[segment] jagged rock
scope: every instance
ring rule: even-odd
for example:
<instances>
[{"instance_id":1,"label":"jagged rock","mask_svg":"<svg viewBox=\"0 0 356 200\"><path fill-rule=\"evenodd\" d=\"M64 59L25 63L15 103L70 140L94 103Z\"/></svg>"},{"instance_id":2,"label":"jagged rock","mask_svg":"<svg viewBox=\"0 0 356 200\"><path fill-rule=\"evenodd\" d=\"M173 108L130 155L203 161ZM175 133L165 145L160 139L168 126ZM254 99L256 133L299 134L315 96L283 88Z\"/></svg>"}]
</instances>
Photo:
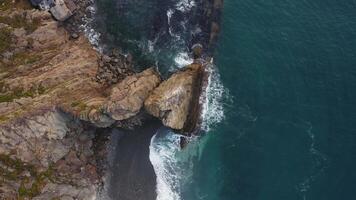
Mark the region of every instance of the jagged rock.
<instances>
[{"instance_id":1,"label":"jagged rock","mask_svg":"<svg viewBox=\"0 0 356 200\"><path fill-rule=\"evenodd\" d=\"M153 89L160 83L160 76L153 68L149 68L141 73L126 77L125 79L116 85L114 85L110 95L109 101L104 109L104 113L108 115L112 118L116 120L122 120L127 119L136 115L140 111L143 106L144 101L148 96Z\"/></svg>"},{"instance_id":2,"label":"jagged rock","mask_svg":"<svg viewBox=\"0 0 356 200\"><path fill-rule=\"evenodd\" d=\"M11 154L25 162L36 164L46 167L51 163L53 163L64 157L69 152L69 148L73 145L73 141L64 138L70 138L70 136L80 132L82 128L78 120L73 119L73 118L55 110L49 110L35 116L27 118L19 122L15 122L7 125L8 126L0 126L0 154Z\"/></svg>"},{"instance_id":3,"label":"jagged rock","mask_svg":"<svg viewBox=\"0 0 356 200\"><path fill-rule=\"evenodd\" d=\"M80 37L76 40L69 39L70 34L61 26L46 12L30 10L8 10L0 13L0 17L16 15L25 16L23 23L30 24L35 18L40 22L28 32L24 32L22 27L10 27L11 42L5 53L9 59L0 57L1 74L0 83L0 168L4 161L13 160L3 169L16 170L11 168L11 162L21 163L25 166L32 166L20 172L15 179L3 179L0 188L0 199L10 199L17 196L22 181L27 174L31 174L29 185L33 184L36 179L28 169L36 169L36 174L52 168L56 180L54 184L46 177L40 189L36 194L36 199L51 199L61 197L66 197L74 199L86 199L95 194L99 175L96 172L97 163L93 151L93 138L87 130L114 125L124 127L129 127L134 123L140 123L131 116L139 112L148 93L155 88L160 81L158 74L151 69L136 74L125 65L127 59L121 54L118 63L110 62L99 67L100 55L92 47L86 38ZM110 82L110 84L102 84L97 82L94 77ZM99 69L104 73L108 73L106 78L98 73ZM116 119L128 119L121 123ZM27 48L31 44L32 48Z\"/></svg>"},{"instance_id":4,"label":"jagged rock","mask_svg":"<svg viewBox=\"0 0 356 200\"><path fill-rule=\"evenodd\" d=\"M175 73L167 80L161 83L150 95L145 101L145 109L152 115L161 119L164 125L177 130L183 130L187 125L188 120L190 113L194 109L193 106L195 106L197 101L199 101L199 91L197 91L197 88L201 87L202 65L198 64L193 64L188 66L181 71ZM191 123L195 123L196 120L191 120Z\"/></svg>"},{"instance_id":5,"label":"jagged rock","mask_svg":"<svg viewBox=\"0 0 356 200\"><path fill-rule=\"evenodd\" d=\"M72 39L78 39L79 37L80 36L76 33L72 33L71 36Z\"/></svg>"},{"instance_id":6,"label":"jagged rock","mask_svg":"<svg viewBox=\"0 0 356 200\"><path fill-rule=\"evenodd\" d=\"M60 21L64 21L73 15L73 13L72 11L76 8L72 6L67 6L70 5L75 5L72 3L65 3L65 0L60 0L56 0L53 7L52 6L49 10L56 19ZM70 0L66 0L68 2L70 2Z\"/></svg>"}]
</instances>

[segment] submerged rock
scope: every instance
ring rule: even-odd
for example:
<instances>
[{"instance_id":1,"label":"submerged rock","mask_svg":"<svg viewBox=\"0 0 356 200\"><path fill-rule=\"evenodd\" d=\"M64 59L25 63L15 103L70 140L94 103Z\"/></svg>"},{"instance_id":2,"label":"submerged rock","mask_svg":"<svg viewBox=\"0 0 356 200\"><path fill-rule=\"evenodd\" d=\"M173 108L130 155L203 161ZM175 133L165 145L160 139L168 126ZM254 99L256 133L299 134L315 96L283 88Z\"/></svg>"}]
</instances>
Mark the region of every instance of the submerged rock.
<instances>
[{"instance_id":1,"label":"submerged rock","mask_svg":"<svg viewBox=\"0 0 356 200\"><path fill-rule=\"evenodd\" d=\"M161 119L164 125L177 130L181 130L184 132L190 132L194 129L197 122L199 109L197 109L199 102L199 98L201 86L201 79L204 66L200 64L192 64L175 73L167 80L160 84L145 101L145 110L152 115Z\"/></svg>"}]
</instances>

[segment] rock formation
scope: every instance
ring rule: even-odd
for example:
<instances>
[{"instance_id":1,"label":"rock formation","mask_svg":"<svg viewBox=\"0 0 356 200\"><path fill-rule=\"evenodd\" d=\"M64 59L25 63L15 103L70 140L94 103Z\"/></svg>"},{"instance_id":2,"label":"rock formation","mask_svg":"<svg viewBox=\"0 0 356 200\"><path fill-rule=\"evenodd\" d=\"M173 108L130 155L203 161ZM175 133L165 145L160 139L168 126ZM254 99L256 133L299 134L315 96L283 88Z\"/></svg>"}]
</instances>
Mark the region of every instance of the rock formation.
<instances>
[{"instance_id":1,"label":"rock formation","mask_svg":"<svg viewBox=\"0 0 356 200\"><path fill-rule=\"evenodd\" d=\"M100 54L92 48L87 39L81 34L74 36L69 33L61 23L54 21L49 13L32 9L27 3L19 4L10 0L6 0L0 7L0 174L2 181L0 187L0 199L12 199L16 197L23 199L90 199L95 197L97 185L101 182L99 172L94 140L95 134L100 128L113 127L129 128L142 123L146 116L144 110L150 114L161 119L166 126L189 133L195 128L199 106L199 96L202 82L203 64L192 64L174 74L161 84L161 78L154 68L149 68L139 73L133 72L131 58L116 52L109 56Z\"/></svg>"},{"instance_id":2,"label":"rock formation","mask_svg":"<svg viewBox=\"0 0 356 200\"><path fill-rule=\"evenodd\" d=\"M145 102L145 109L152 115L161 119L164 125L177 130L183 130L183 132L189 132L193 130L198 118L197 116L192 116L198 111L199 97L204 67L202 64L192 64L174 74L167 80L161 83L150 95Z\"/></svg>"},{"instance_id":3,"label":"rock formation","mask_svg":"<svg viewBox=\"0 0 356 200\"><path fill-rule=\"evenodd\" d=\"M110 61L102 64L104 56L98 54L91 46L85 37L81 36L74 40L60 24L53 20L49 13L33 10L28 6L19 8L12 5L0 12L0 168L0 174L2 181L0 188L0 199L26 198L43 199L63 198L72 199L90 199L95 197L97 184L100 183L93 143L97 127L122 126L130 127L132 123L139 123L140 119L139 113L147 96L160 82L160 76L151 68L139 73L134 73L129 67L125 56L111 56ZM104 80L109 80L101 82L97 79ZM109 73L111 77L105 77Z\"/></svg>"}]
</instances>

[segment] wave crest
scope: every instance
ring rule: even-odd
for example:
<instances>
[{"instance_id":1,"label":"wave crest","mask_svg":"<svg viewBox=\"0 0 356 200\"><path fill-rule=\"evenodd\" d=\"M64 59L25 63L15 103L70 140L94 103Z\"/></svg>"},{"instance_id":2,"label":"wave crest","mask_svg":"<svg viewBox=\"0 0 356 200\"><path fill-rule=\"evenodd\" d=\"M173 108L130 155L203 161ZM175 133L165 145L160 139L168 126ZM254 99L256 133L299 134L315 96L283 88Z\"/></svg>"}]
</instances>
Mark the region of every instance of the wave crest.
<instances>
[{"instance_id":1,"label":"wave crest","mask_svg":"<svg viewBox=\"0 0 356 200\"><path fill-rule=\"evenodd\" d=\"M224 106L223 101L229 98L228 90L224 88L224 87L220 79L220 75L217 70L216 66L212 64L208 64L205 70L209 75L206 88L200 98L200 102L202 105L201 118L202 116L202 123L201 127L204 131L208 132L217 124L222 121L225 117L224 112Z\"/></svg>"}]
</instances>

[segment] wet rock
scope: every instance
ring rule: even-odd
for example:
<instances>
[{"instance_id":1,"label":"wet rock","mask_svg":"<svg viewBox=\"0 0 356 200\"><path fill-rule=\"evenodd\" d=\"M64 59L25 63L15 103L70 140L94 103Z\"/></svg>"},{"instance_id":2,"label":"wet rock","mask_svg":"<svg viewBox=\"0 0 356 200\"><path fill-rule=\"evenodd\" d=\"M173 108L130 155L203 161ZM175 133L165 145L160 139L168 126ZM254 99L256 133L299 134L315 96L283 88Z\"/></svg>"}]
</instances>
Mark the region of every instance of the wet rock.
<instances>
[{"instance_id":1,"label":"wet rock","mask_svg":"<svg viewBox=\"0 0 356 200\"><path fill-rule=\"evenodd\" d=\"M79 37L80 36L76 33L72 33L71 36L72 39L78 39Z\"/></svg>"},{"instance_id":2,"label":"wet rock","mask_svg":"<svg viewBox=\"0 0 356 200\"><path fill-rule=\"evenodd\" d=\"M187 122L192 121L190 122L195 123L195 120L188 120L192 107L196 101L199 101L199 95L196 91L196 87L200 87L201 84L199 78L201 75L202 65L198 64L193 64L188 66L184 69L175 73L167 80L161 83L150 95L145 101L145 110L152 115L161 119L164 125L174 129L184 131L185 126L187 126Z\"/></svg>"},{"instance_id":3,"label":"wet rock","mask_svg":"<svg viewBox=\"0 0 356 200\"><path fill-rule=\"evenodd\" d=\"M195 59L200 58L202 55L203 50L203 46L201 44L197 43L198 44L194 44L192 47L193 55Z\"/></svg>"},{"instance_id":4,"label":"wet rock","mask_svg":"<svg viewBox=\"0 0 356 200\"><path fill-rule=\"evenodd\" d=\"M102 57L102 61L106 63L108 63L112 60L111 59L109 56L105 55Z\"/></svg>"}]
</instances>

